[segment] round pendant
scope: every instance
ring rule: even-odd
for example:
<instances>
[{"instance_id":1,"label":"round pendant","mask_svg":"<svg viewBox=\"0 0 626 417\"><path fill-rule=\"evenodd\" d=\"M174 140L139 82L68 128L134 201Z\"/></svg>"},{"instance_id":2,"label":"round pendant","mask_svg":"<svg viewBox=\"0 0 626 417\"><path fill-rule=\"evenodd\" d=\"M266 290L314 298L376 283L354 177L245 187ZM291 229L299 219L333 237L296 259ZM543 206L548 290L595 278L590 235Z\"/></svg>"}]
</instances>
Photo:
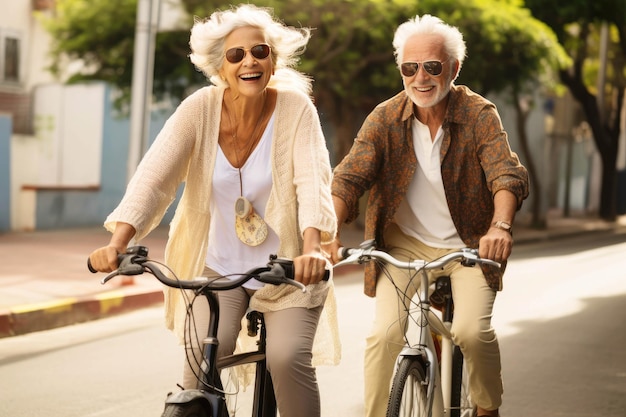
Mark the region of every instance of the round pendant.
<instances>
[{"instance_id":1,"label":"round pendant","mask_svg":"<svg viewBox=\"0 0 626 417\"><path fill-rule=\"evenodd\" d=\"M237 217L244 218L250 214L251 214L253 210L251 204L245 197L241 196L236 200L235 205L235 213Z\"/></svg>"},{"instance_id":2,"label":"round pendant","mask_svg":"<svg viewBox=\"0 0 626 417\"><path fill-rule=\"evenodd\" d=\"M268 233L267 225L263 219L256 213L253 213L243 218L236 216L235 223L236 233L240 241L249 246L258 246L266 240Z\"/></svg>"},{"instance_id":3,"label":"round pendant","mask_svg":"<svg viewBox=\"0 0 626 417\"><path fill-rule=\"evenodd\" d=\"M251 246L257 246L265 241L268 235L268 230L267 225L263 219L254 210L250 202L244 197L239 197L235 203L235 226L237 237L245 244Z\"/></svg>"}]
</instances>

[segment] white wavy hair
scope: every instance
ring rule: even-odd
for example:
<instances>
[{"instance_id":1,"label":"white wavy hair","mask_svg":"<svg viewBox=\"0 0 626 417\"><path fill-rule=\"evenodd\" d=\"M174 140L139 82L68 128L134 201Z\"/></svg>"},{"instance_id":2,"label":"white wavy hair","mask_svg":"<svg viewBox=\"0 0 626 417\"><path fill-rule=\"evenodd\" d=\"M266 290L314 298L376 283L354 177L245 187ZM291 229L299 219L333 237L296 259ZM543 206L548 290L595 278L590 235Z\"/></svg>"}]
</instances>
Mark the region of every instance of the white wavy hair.
<instances>
[{"instance_id":1,"label":"white wavy hair","mask_svg":"<svg viewBox=\"0 0 626 417\"><path fill-rule=\"evenodd\" d=\"M460 31L455 27L448 25L439 18L428 14L421 16L417 16L401 24L395 32L393 41L394 53L396 57L396 62L399 68L403 60L404 47L409 38L415 35L437 35L442 37L444 42L444 48L448 56L456 59L459 63L459 68L457 74L459 73L466 55L466 45Z\"/></svg>"},{"instance_id":2,"label":"white wavy hair","mask_svg":"<svg viewBox=\"0 0 626 417\"><path fill-rule=\"evenodd\" d=\"M284 24L274 17L272 9L248 4L243 4L226 10L213 12L207 19L196 19L191 31L190 41L191 53L189 57L192 63L209 78L212 83L218 86L227 86L226 82L220 78L219 72L223 65L225 38L234 30L243 27L257 27L263 32L268 43L271 47L271 57L275 73L271 78L268 86L280 89L296 89L310 96L312 89L312 78L293 68L298 64L300 55L304 52L310 38L310 29L289 27Z\"/></svg>"}]
</instances>

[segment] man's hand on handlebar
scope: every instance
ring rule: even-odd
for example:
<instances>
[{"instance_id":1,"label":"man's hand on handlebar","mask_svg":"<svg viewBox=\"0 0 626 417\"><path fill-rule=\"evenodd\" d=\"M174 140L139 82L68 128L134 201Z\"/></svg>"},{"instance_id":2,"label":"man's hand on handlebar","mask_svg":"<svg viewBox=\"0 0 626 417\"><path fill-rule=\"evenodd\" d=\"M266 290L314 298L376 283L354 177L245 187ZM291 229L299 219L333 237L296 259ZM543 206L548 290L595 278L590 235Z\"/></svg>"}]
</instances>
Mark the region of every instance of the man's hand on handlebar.
<instances>
[{"instance_id":1,"label":"man's hand on handlebar","mask_svg":"<svg viewBox=\"0 0 626 417\"><path fill-rule=\"evenodd\" d=\"M479 240L479 256L482 258L490 259L500 263L505 262L512 253L513 240L511 234L507 231L496 228L492 228Z\"/></svg>"},{"instance_id":2,"label":"man's hand on handlebar","mask_svg":"<svg viewBox=\"0 0 626 417\"><path fill-rule=\"evenodd\" d=\"M335 239L331 243L323 245L322 248L325 253L328 257L327 259L334 265L342 259L338 253L339 249L343 247L339 238L338 234Z\"/></svg>"}]
</instances>

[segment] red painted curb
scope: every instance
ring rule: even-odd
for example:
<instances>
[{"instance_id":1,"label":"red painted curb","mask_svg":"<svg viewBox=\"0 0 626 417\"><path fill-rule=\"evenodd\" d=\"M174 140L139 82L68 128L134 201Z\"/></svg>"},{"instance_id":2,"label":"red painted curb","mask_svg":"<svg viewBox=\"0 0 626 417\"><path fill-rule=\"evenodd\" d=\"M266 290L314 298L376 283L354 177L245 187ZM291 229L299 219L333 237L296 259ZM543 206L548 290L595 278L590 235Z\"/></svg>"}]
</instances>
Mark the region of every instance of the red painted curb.
<instances>
[{"instance_id":1,"label":"red painted curb","mask_svg":"<svg viewBox=\"0 0 626 417\"><path fill-rule=\"evenodd\" d=\"M102 294L99 296L74 299L70 298L37 305L18 307L8 310L0 311L0 338L22 335L33 332L41 331L86 322L161 304L164 300L162 290L157 290L149 292L136 292L138 293L114 291ZM333 273L336 277L363 269L361 265L345 265Z\"/></svg>"},{"instance_id":2,"label":"red painted curb","mask_svg":"<svg viewBox=\"0 0 626 417\"><path fill-rule=\"evenodd\" d=\"M155 291L147 293L107 295L76 300L69 299L39 307L34 305L30 310L27 305L24 309L16 309L0 312L0 338L21 335L33 332L51 329L98 319L156 305L163 302L163 291Z\"/></svg>"}]
</instances>

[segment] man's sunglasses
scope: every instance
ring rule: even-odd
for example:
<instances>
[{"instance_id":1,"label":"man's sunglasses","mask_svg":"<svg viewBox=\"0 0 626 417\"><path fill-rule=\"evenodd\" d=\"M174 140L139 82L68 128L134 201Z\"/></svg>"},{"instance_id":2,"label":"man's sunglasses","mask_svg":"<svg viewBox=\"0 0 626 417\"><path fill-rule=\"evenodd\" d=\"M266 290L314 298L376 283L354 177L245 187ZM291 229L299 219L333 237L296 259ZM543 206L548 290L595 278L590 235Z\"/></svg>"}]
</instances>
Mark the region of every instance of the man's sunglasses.
<instances>
[{"instance_id":1,"label":"man's sunglasses","mask_svg":"<svg viewBox=\"0 0 626 417\"><path fill-rule=\"evenodd\" d=\"M246 54L246 50L250 52L254 58L259 59L264 59L268 57L270 53L271 49L269 45L265 44L258 44L248 49L246 49L241 47L237 47L229 49L225 52L225 57L227 61L234 64L239 62L243 60Z\"/></svg>"},{"instance_id":2,"label":"man's sunglasses","mask_svg":"<svg viewBox=\"0 0 626 417\"><path fill-rule=\"evenodd\" d=\"M438 76L442 73L443 67L444 62L432 60L434 61L416 62L405 62L401 64L401 71L404 76L409 77L413 77L418 71L421 64L423 70L432 76Z\"/></svg>"}]
</instances>

